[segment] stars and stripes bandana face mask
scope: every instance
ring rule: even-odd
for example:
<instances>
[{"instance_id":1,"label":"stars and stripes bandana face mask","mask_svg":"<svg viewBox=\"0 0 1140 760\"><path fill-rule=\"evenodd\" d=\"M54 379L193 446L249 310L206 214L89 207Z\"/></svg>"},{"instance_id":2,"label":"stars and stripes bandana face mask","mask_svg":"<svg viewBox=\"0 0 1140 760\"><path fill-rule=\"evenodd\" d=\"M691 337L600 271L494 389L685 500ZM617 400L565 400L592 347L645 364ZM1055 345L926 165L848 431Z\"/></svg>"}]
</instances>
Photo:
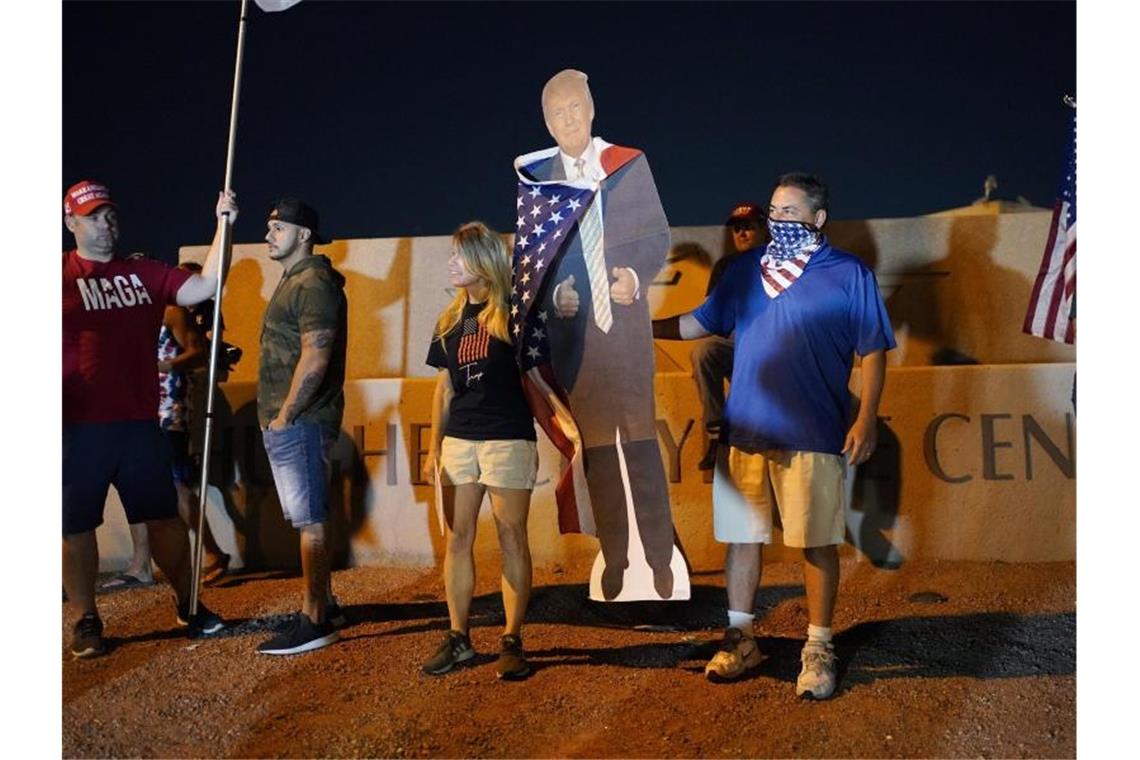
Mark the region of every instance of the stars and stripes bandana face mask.
<instances>
[{"instance_id":1,"label":"stars and stripes bandana face mask","mask_svg":"<svg viewBox=\"0 0 1140 760\"><path fill-rule=\"evenodd\" d=\"M823 237L814 225L798 221L781 221L769 219L768 224L772 239L760 261L762 284L767 295L774 299L794 284L803 273L812 254L822 246Z\"/></svg>"},{"instance_id":2,"label":"stars and stripes bandana face mask","mask_svg":"<svg viewBox=\"0 0 1140 760\"><path fill-rule=\"evenodd\" d=\"M768 219L768 227L772 238L766 249L766 253L776 259L782 261L790 259L804 252L812 252L818 248L822 237L814 225L800 221Z\"/></svg>"}]
</instances>

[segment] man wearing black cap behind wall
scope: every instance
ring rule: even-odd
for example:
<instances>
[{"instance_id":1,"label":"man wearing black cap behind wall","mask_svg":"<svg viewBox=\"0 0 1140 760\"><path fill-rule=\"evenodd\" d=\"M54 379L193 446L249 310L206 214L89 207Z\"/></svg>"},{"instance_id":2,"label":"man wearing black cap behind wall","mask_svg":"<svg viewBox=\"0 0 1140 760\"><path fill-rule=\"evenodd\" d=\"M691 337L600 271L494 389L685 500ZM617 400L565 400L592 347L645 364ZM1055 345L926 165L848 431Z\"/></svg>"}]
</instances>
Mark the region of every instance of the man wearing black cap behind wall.
<instances>
[{"instance_id":1,"label":"man wearing black cap behind wall","mask_svg":"<svg viewBox=\"0 0 1140 760\"><path fill-rule=\"evenodd\" d=\"M698 466L701 470L710 470L714 467L725 402L724 384L732 375L734 351L734 336L711 335L696 343L691 353L691 361L701 403L703 421L708 439L706 450ZM710 294L729 263L739 254L758 246L762 241L761 230L764 219L763 212L758 204L747 202L736 205L725 222L726 230L731 237L727 252L713 265L705 295Z\"/></svg>"},{"instance_id":2,"label":"man wearing black cap behind wall","mask_svg":"<svg viewBox=\"0 0 1140 760\"><path fill-rule=\"evenodd\" d=\"M278 655L297 654L326 646L338 640L337 629L345 621L332 595L327 534L330 449L338 436L343 415L346 344L346 300L343 290L345 279L332 266L328 257L313 254L313 245L329 242L319 236L317 211L295 199L281 199L269 210L266 239L269 257L283 265L283 276L265 310L261 335L257 399L259 422L283 513L300 534L300 549L304 587L304 604L283 632L258 646L261 653Z\"/></svg>"}]
</instances>

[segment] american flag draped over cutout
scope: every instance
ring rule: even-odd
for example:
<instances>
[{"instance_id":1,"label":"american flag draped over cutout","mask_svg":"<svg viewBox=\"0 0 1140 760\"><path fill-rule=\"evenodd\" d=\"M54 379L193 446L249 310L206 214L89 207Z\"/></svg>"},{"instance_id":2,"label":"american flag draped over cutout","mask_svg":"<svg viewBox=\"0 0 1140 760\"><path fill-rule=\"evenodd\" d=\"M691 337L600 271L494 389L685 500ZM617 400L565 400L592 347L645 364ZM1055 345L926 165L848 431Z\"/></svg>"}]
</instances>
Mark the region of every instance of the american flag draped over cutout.
<instances>
[{"instance_id":1,"label":"american flag draped over cutout","mask_svg":"<svg viewBox=\"0 0 1140 760\"><path fill-rule=\"evenodd\" d=\"M553 316L541 305L555 282L546 275L556 267L576 224L594 198L595 190L553 182L530 183L520 175L516 207L517 218L512 262L513 274L510 321L522 372L524 391L537 420L551 441L569 464L560 475L555 491L559 514L559 525L562 532L594 532L586 487L581 436L569 405L568 395L557 379L552 368L547 323Z\"/></svg>"},{"instance_id":2,"label":"american flag draped over cutout","mask_svg":"<svg viewBox=\"0 0 1140 760\"><path fill-rule=\"evenodd\" d=\"M1056 341L1072 344L1075 340L1075 323L1069 318L1076 289L1076 113L1074 108L1072 126L1067 147L1067 154L1042 261L1032 292L1022 332Z\"/></svg>"}]
</instances>

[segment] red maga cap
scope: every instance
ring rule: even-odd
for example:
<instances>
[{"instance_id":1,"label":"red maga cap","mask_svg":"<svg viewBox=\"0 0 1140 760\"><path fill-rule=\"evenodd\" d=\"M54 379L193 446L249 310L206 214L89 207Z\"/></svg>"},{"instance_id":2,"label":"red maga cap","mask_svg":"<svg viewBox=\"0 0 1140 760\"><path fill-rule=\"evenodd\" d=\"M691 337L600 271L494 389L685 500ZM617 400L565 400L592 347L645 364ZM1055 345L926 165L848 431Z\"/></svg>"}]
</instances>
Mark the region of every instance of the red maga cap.
<instances>
[{"instance_id":1,"label":"red maga cap","mask_svg":"<svg viewBox=\"0 0 1140 760\"><path fill-rule=\"evenodd\" d=\"M109 189L105 185L89 180L83 180L72 186L64 196L64 213L82 216L87 216L103 205L109 205L114 206Z\"/></svg>"}]
</instances>

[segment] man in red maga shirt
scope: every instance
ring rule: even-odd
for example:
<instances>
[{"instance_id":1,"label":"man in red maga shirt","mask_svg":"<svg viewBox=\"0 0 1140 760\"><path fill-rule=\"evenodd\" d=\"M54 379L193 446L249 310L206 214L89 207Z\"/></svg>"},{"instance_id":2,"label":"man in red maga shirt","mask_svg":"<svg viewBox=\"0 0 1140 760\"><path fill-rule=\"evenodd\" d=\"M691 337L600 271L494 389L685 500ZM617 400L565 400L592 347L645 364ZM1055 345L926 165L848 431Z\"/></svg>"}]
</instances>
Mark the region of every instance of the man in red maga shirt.
<instances>
[{"instance_id":1,"label":"man in red maga shirt","mask_svg":"<svg viewBox=\"0 0 1140 760\"><path fill-rule=\"evenodd\" d=\"M62 336L63 392L63 582L75 620L70 651L79 658L105 655L107 647L95 602L98 551L95 530L100 525L109 485L115 485L130 523L146 522L154 558L170 582L176 595L178 623L192 635L212 635L223 628L221 619L199 603L197 613L190 616L191 560L187 529L178 517L169 446L159 433L155 342L167 304L189 306L211 298L215 291L223 213L236 220L237 207L234 193L220 194L216 209L220 224L201 274L193 274L154 260L122 258L116 255L119 226L117 210L107 186L86 180L71 186L64 198L64 223L75 238L76 248L63 254Z\"/></svg>"}]
</instances>

